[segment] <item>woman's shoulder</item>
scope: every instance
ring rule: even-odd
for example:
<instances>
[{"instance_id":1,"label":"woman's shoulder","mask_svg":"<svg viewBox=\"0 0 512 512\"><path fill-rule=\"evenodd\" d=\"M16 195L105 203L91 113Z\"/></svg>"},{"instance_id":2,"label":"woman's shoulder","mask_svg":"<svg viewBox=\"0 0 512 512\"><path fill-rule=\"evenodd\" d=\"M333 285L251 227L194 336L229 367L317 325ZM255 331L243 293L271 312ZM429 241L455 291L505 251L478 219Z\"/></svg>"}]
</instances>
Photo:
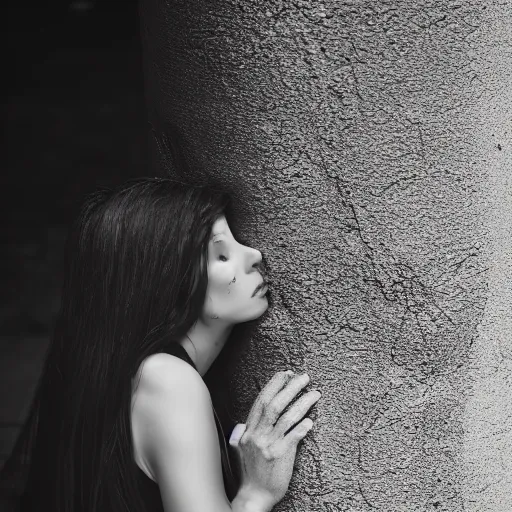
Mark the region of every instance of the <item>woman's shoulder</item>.
<instances>
[{"instance_id":1,"label":"woman's shoulder","mask_svg":"<svg viewBox=\"0 0 512 512\"><path fill-rule=\"evenodd\" d=\"M141 365L136 378L138 382L134 389L132 396L131 419L135 461L140 468L155 481L151 454L155 450L155 445L162 445L164 436L170 443L180 443L181 434L186 428L187 421L192 420L202 411L208 410L211 406L211 398L207 387L199 373L188 363L179 357L166 353L157 353L146 358Z\"/></svg>"},{"instance_id":2,"label":"woman's shoulder","mask_svg":"<svg viewBox=\"0 0 512 512\"><path fill-rule=\"evenodd\" d=\"M137 394L150 395L183 393L188 394L197 390L198 388L207 391L206 385L197 370L185 360L176 355L168 353L157 353L149 356L142 362L135 378L136 390Z\"/></svg>"}]
</instances>

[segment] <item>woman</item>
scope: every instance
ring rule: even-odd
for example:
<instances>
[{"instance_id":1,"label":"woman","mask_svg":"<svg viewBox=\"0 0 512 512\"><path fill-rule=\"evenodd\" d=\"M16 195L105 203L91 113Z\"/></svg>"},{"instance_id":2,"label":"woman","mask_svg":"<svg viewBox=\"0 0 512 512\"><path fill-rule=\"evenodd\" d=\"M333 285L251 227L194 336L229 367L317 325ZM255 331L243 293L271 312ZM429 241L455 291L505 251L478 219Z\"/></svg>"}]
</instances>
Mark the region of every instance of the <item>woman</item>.
<instances>
[{"instance_id":1,"label":"woman","mask_svg":"<svg viewBox=\"0 0 512 512\"><path fill-rule=\"evenodd\" d=\"M267 310L266 284L261 272L262 253L237 242L229 229L230 206L228 196L218 191L157 178L133 180L113 191L101 191L92 195L84 206L69 239L67 270L59 317L28 420L3 473L12 475L17 464L31 460L20 509L60 512L146 511L185 512L268 512L285 494L292 472L297 445L313 424L305 415L320 395L313 390L291 403L308 382L307 376L295 376L290 372L278 372L258 395L244 426L236 428L230 441L237 454L239 470L238 480L231 467L221 424L214 412L203 377L224 346L235 325L258 318Z\"/></svg>"}]
</instances>

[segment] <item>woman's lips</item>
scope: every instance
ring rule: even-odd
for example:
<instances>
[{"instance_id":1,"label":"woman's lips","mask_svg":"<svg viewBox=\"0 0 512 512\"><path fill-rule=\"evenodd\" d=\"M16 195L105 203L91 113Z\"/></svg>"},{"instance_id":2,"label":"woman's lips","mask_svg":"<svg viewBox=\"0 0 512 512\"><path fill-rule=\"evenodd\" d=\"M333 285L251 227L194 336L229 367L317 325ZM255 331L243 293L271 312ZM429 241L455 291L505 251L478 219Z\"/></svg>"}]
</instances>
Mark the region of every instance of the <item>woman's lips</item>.
<instances>
[{"instance_id":1,"label":"woman's lips","mask_svg":"<svg viewBox=\"0 0 512 512\"><path fill-rule=\"evenodd\" d=\"M261 291L265 290L265 293L269 284L265 281L264 281L258 285L254 291L252 295L252 297L253 297Z\"/></svg>"}]
</instances>

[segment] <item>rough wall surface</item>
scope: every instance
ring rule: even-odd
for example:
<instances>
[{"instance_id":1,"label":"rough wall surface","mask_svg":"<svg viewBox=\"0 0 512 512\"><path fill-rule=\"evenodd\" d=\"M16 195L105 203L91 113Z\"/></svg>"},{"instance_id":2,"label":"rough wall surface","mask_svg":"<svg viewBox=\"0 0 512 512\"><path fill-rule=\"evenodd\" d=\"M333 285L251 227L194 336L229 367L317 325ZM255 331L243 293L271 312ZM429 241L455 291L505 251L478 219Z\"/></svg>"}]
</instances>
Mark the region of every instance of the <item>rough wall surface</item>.
<instances>
[{"instance_id":1,"label":"rough wall surface","mask_svg":"<svg viewBox=\"0 0 512 512\"><path fill-rule=\"evenodd\" d=\"M180 133L185 158L195 179L220 181L237 195L238 233L266 254L272 286L272 306L237 366L233 378L235 404L242 422L257 392L250 374L262 385L279 368L307 370L322 393L312 436L303 444L288 497L276 508L280 511L510 511L510 450L512 419L510 300L511 209L510 174L512 40L510 32L511 1L308 1L204 0L173 1L141 0L141 27L145 56L146 92L153 132L154 165L174 173L169 160L169 133Z\"/></svg>"},{"instance_id":2,"label":"rough wall surface","mask_svg":"<svg viewBox=\"0 0 512 512\"><path fill-rule=\"evenodd\" d=\"M486 85L479 99L480 107L479 119L475 126L477 130L475 153L482 159L481 169L486 171L485 192L488 202L484 211L488 236L486 248L487 255L488 299L475 343L467 364L467 378L469 386L465 407L463 428L464 434L463 454L464 466L466 511L512 511L512 150L512 23L512 3L508 2L494 12L490 31L478 53L481 70L480 76Z\"/></svg>"}]
</instances>

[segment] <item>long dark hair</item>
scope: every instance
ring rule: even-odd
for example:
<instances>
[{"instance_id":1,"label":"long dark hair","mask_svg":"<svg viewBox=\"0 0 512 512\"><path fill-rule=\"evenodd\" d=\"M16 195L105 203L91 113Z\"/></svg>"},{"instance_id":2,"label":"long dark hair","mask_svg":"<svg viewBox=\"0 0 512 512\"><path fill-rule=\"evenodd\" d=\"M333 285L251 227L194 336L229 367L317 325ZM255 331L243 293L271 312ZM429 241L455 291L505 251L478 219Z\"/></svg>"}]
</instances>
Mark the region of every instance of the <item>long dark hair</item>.
<instances>
[{"instance_id":1,"label":"long dark hair","mask_svg":"<svg viewBox=\"0 0 512 512\"><path fill-rule=\"evenodd\" d=\"M30 412L10 458L4 466L4 474L14 481L20 477L23 481L21 510L42 509L60 512L145 511L146 507L138 490L131 432L130 412L132 383L141 362L151 354L165 351L165 347L183 337L198 318L203 307L207 286L207 248L213 222L221 215L231 217L230 200L228 193L210 187L190 185L163 178L143 178L131 181L113 190L100 190L89 196L70 232L61 308ZM228 498L233 499L237 484L231 470L225 443L221 442L223 470ZM26 466L29 470L25 478L20 472Z\"/></svg>"}]
</instances>

